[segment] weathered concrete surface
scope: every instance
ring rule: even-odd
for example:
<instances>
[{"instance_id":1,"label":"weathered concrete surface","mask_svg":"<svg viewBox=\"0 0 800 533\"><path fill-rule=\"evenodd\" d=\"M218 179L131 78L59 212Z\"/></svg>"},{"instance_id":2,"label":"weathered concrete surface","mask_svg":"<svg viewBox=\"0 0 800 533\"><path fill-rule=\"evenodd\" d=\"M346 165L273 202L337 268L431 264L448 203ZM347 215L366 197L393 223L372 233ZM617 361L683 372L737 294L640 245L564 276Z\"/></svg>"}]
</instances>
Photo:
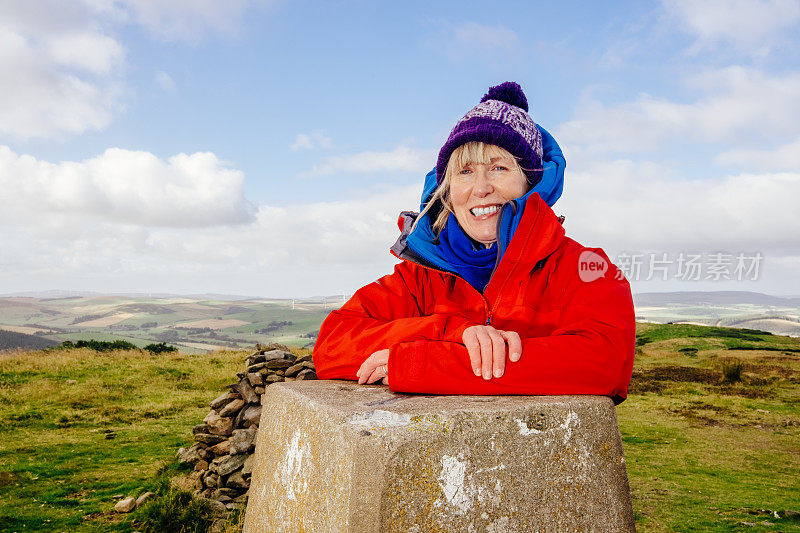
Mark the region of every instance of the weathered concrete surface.
<instances>
[{"instance_id":1,"label":"weathered concrete surface","mask_svg":"<svg viewBox=\"0 0 800 533\"><path fill-rule=\"evenodd\" d=\"M244 529L245 533L280 532L418 532L437 531L470 532L554 531L634 531L634 524L626 471L614 406L609 398L594 396L428 396L395 394L380 386L363 386L341 381L297 381L270 385L262 399L263 406Z\"/></svg>"}]
</instances>

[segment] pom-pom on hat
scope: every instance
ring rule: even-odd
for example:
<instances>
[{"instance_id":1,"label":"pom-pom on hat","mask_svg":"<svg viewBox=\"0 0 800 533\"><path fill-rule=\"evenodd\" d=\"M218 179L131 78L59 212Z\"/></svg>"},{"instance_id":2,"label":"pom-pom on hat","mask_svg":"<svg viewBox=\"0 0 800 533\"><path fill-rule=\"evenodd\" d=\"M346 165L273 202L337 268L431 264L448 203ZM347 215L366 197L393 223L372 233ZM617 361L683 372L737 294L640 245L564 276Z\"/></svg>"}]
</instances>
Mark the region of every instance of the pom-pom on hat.
<instances>
[{"instance_id":1,"label":"pom-pom on hat","mask_svg":"<svg viewBox=\"0 0 800 533\"><path fill-rule=\"evenodd\" d=\"M532 186L540 181L542 174L542 161L543 153L541 133L528 113L528 101L520 85L514 82L505 82L489 89L478 105L468 112L454 127L439 154L436 169L437 184L441 184L451 155L455 149L464 144L474 141L499 146L519 158L519 163Z\"/></svg>"}]
</instances>

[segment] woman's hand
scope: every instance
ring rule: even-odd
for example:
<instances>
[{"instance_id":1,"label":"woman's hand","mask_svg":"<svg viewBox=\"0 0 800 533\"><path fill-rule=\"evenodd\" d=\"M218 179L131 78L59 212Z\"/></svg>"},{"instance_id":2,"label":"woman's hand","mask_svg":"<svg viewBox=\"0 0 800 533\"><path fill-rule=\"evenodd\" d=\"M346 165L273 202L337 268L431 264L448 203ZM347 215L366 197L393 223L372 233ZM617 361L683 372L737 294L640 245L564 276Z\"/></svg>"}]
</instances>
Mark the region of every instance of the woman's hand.
<instances>
[{"instance_id":1,"label":"woman's hand","mask_svg":"<svg viewBox=\"0 0 800 533\"><path fill-rule=\"evenodd\" d=\"M476 325L467 328L462 335L464 344L467 348L473 370L476 376L482 376L485 380L489 380L493 377L499 378L504 374L507 354L510 361L518 362L522 354L522 344L519 334L513 331L506 331L498 330L491 326L483 325Z\"/></svg>"},{"instance_id":2,"label":"woman's hand","mask_svg":"<svg viewBox=\"0 0 800 533\"><path fill-rule=\"evenodd\" d=\"M382 379L383 385L388 385L388 370L389 348L375 352L366 359L357 372L358 384L370 384Z\"/></svg>"}]
</instances>

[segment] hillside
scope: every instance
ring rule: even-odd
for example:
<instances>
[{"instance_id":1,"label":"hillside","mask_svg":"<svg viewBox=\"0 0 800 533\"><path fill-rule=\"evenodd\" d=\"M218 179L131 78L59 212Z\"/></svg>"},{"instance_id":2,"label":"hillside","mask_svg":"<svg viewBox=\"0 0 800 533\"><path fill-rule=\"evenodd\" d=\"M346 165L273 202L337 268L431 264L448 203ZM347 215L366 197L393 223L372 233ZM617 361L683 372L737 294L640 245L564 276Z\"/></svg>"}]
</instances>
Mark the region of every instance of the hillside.
<instances>
[{"instance_id":1,"label":"hillside","mask_svg":"<svg viewBox=\"0 0 800 533\"><path fill-rule=\"evenodd\" d=\"M90 295L53 298L13 297L0 298L0 328L21 334L32 335L55 342L93 338L99 340L123 339L140 346L155 342L167 342L190 352L205 352L214 350L248 348L259 342L278 342L299 347L312 345L320 325L333 305L326 300L269 300L195 299L187 297L172 297L158 298L111 295Z\"/></svg>"},{"instance_id":2,"label":"hillside","mask_svg":"<svg viewBox=\"0 0 800 533\"><path fill-rule=\"evenodd\" d=\"M12 349L22 349L37 350L42 349L59 344L58 342L48 339L33 335L0 329L0 351Z\"/></svg>"}]
</instances>

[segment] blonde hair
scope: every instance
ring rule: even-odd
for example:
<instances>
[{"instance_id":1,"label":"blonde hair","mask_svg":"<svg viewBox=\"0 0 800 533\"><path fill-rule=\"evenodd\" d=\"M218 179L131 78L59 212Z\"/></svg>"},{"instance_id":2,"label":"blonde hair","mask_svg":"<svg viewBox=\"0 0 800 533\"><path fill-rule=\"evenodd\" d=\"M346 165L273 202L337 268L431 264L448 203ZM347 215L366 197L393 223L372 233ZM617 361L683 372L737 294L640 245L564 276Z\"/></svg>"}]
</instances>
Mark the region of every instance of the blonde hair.
<instances>
[{"instance_id":1,"label":"blonde hair","mask_svg":"<svg viewBox=\"0 0 800 533\"><path fill-rule=\"evenodd\" d=\"M427 213L434 207L439 207L440 211L431 225L434 233L438 236L446 225L450 214L454 214L450 192L450 184L455 173L469 165L480 164L489 165L493 158L501 157L513 160L514 169L524 174L524 170L519 164L519 158L513 155L501 147L481 142L472 141L464 144L455 149L450 156L442 182L435 190L425 206L416 219L411 231L415 229L417 224L422 218Z\"/></svg>"}]
</instances>

